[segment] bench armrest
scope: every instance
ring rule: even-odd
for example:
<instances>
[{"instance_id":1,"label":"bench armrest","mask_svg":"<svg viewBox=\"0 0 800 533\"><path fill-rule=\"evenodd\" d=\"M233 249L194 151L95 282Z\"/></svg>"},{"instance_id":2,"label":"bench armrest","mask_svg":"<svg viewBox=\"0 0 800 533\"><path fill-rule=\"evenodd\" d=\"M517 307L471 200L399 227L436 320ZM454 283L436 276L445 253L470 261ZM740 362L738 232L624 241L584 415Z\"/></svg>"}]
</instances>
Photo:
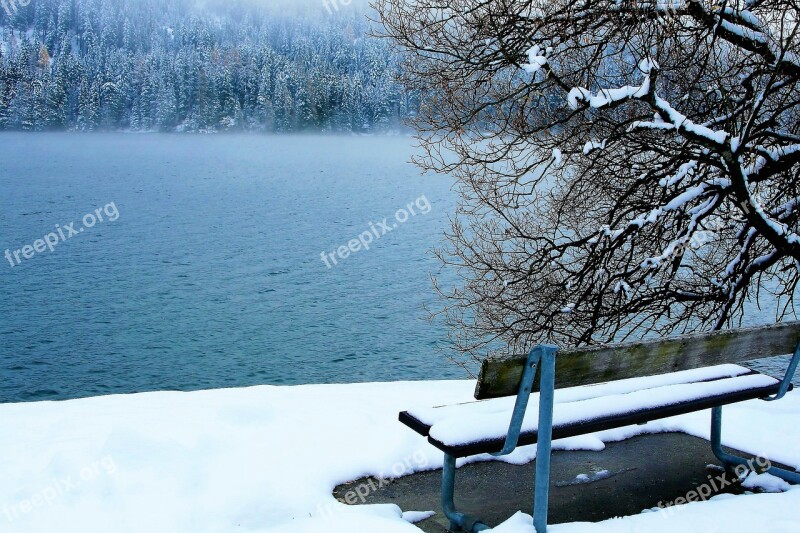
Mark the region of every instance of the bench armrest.
<instances>
[{"instance_id":1,"label":"bench armrest","mask_svg":"<svg viewBox=\"0 0 800 533\"><path fill-rule=\"evenodd\" d=\"M794 378L797 368L800 363L800 343L798 343L785 375L781 383L779 391L775 396L764 398L765 401L775 401L783 398L792 386L792 382Z\"/></svg>"},{"instance_id":2,"label":"bench armrest","mask_svg":"<svg viewBox=\"0 0 800 533\"><path fill-rule=\"evenodd\" d=\"M528 355L520 383L503 450L490 454L497 457L510 454L517 446L529 399L538 369L541 367L544 374L546 365L549 374L554 375L555 369L555 358L558 348L552 345L536 345ZM550 391L545 391L543 382L541 397L546 396L550 398L550 408L552 412L553 384L550 384Z\"/></svg>"}]
</instances>

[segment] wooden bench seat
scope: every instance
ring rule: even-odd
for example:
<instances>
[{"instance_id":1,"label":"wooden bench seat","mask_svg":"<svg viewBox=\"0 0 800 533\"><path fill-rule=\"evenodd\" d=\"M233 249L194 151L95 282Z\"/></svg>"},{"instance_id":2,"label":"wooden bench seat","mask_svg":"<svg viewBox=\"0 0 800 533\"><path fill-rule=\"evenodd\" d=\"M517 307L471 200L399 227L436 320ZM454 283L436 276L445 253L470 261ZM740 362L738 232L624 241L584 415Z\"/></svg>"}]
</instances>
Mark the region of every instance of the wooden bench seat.
<instances>
[{"instance_id":1,"label":"wooden bench seat","mask_svg":"<svg viewBox=\"0 0 800 533\"><path fill-rule=\"evenodd\" d=\"M557 390L555 394L552 435L553 439L567 438L593 432L633 425L737 402L767 397L777 393L781 384L780 380L737 365L721 365L711 367L646 378L631 379L595 385ZM411 410L400 413L400 421L424 436L437 448L456 457L499 452L503 448L508 430L509 413L513 410L515 397L507 397L447 406ZM536 444L538 440L538 395L532 395L522 424L518 446Z\"/></svg>"},{"instance_id":2,"label":"wooden bench seat","mask_svg":"<svg viewBox=\"0 0 800 533\"><path fill-rule=\"evenodd\" d=\"M728 454L722 447L722 409L725 405L753 399L772 401L782 398L791 388L791 381L800 362L800 321L759 328L723 331L691 336L562 350L550 345L537 345L529 354L487 359L483 362L475 393L476 401L454 405L414 409L400 413L400 421L427 438L431 444L444 452L442 491L442 509L450 521L450 530L477 532L488 529L487 525L457 510L454 501L456 459L477 454L507 455L520 445L537 445L534 503L534 527L538 533L546 532L552 441L651 421L707 409L711 410L711 450L729 471L741 467L752 468L753 460ZM790 354L794 354L782 380L762 374L735 363ZM772 466L766 471L789 482L800 484L800 474Z\"/></svg>"}]
</instances>

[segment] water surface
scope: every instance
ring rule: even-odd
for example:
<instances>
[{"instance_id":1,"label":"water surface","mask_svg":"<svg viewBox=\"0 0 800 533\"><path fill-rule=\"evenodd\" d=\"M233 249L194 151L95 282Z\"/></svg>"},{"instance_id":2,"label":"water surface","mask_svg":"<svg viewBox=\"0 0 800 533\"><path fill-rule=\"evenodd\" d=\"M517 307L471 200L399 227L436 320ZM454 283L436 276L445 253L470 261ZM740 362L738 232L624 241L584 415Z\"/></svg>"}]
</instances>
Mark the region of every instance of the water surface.
<instances>
[{"instance_id":1,"label":"water surface","mask_svg":"<svg viewBox=\"0 0 800 533\"><path fill-rule=\"evenodd\" d=\"M429 274L439 267L428 251L438 243L455 199L447 180L422 176L408 163L413 143L406 137L224 136L6 134L0 136L0 253L16 250L75 220L80 228L83 216L112 202L120 214L116 222L107 220L13 267L6 258L0 258L0 401L67 398L121 392L256 385L448 378L465 376L436 353L445 333L425 321L422 306L433 299ZM384 220L398 227L329 269L321 258ZM415 201L430 212L419 210L400 225L395 212Z\"/></svg>"},{"instance_id":2,"label":"water surface","mask_svg":"<svg viewBox=\"0 0 800 533\"><path fill-rule=\"evenodd\" d=\"M413 151L412 140L402 137L2 134L0 140L0 253L14 252L75 221L76 232L85 214L104 215L104 221L15 266L0 256L0 402L42 400L155 390L187 390L254 385L463 378L467 375L439 355L446 332L424 320L423 304L434 302L429 275L440 267L429 251L439 244L456 200L447 179L422 176L407 162ZM385 220L391 231L328 268L321 258L376 227ZM770 312L753 309L748 324L771 322ZM413 203L416 214L401 224L395 214ZM785 359L759 367L778 374L786 367Z\"/></svg>"}]
</instances>

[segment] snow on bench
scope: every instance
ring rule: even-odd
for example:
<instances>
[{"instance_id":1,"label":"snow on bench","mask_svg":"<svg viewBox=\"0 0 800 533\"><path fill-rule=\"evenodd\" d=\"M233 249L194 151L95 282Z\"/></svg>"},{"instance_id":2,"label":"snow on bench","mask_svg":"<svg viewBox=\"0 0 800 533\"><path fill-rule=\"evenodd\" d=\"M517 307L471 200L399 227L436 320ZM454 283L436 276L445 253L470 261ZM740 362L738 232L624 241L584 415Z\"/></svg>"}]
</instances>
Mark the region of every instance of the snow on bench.
<instances>
[{"instance_id":1,"label":"snow on bench","mask_svg":"<svg viewBox=\"0 0 800 533\"><path fill-rule=\"evenodd\" d=\"M778 393L780 380L737 365L721 365L665 375L623 380L615 382L557 390L554 397L553 438L556 439L646 422L724 404L764 397ZM434 446L457 457L496 452L502 449L508 430L509 416L514 406L514 396L447 406L411 410L401 413L401 421L428 437ZM533 395L526 410L518 445L534 444L537 440L539 403L538 395Z\"/></svg>"}]
</instances>

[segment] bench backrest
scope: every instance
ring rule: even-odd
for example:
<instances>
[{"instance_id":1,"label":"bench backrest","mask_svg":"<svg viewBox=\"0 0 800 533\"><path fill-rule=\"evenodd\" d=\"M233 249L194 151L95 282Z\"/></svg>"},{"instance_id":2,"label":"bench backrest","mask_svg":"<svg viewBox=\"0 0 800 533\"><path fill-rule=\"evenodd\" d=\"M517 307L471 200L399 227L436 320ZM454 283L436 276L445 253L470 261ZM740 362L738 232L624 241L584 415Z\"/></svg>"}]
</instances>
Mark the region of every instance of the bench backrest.
<instances>
[{"instance_id":1,"label":"bench backrest","mask_svg":"<svg viewBox=\"0 0 800 533\"><path fill-rule=\"evenodd\" d=\"M556 388L585 385L630 378L663 374L702 367L791 354L800 340L800 322L795 321L757 328L729 330L703 334L632 343L601 345L560 351L556 359ZM487 358L482 365L475 394L477 400L516 395L528 354L524 354L512 357ZM538 391L538 378L533 391Z\"/></svg>"}]
</instances>

